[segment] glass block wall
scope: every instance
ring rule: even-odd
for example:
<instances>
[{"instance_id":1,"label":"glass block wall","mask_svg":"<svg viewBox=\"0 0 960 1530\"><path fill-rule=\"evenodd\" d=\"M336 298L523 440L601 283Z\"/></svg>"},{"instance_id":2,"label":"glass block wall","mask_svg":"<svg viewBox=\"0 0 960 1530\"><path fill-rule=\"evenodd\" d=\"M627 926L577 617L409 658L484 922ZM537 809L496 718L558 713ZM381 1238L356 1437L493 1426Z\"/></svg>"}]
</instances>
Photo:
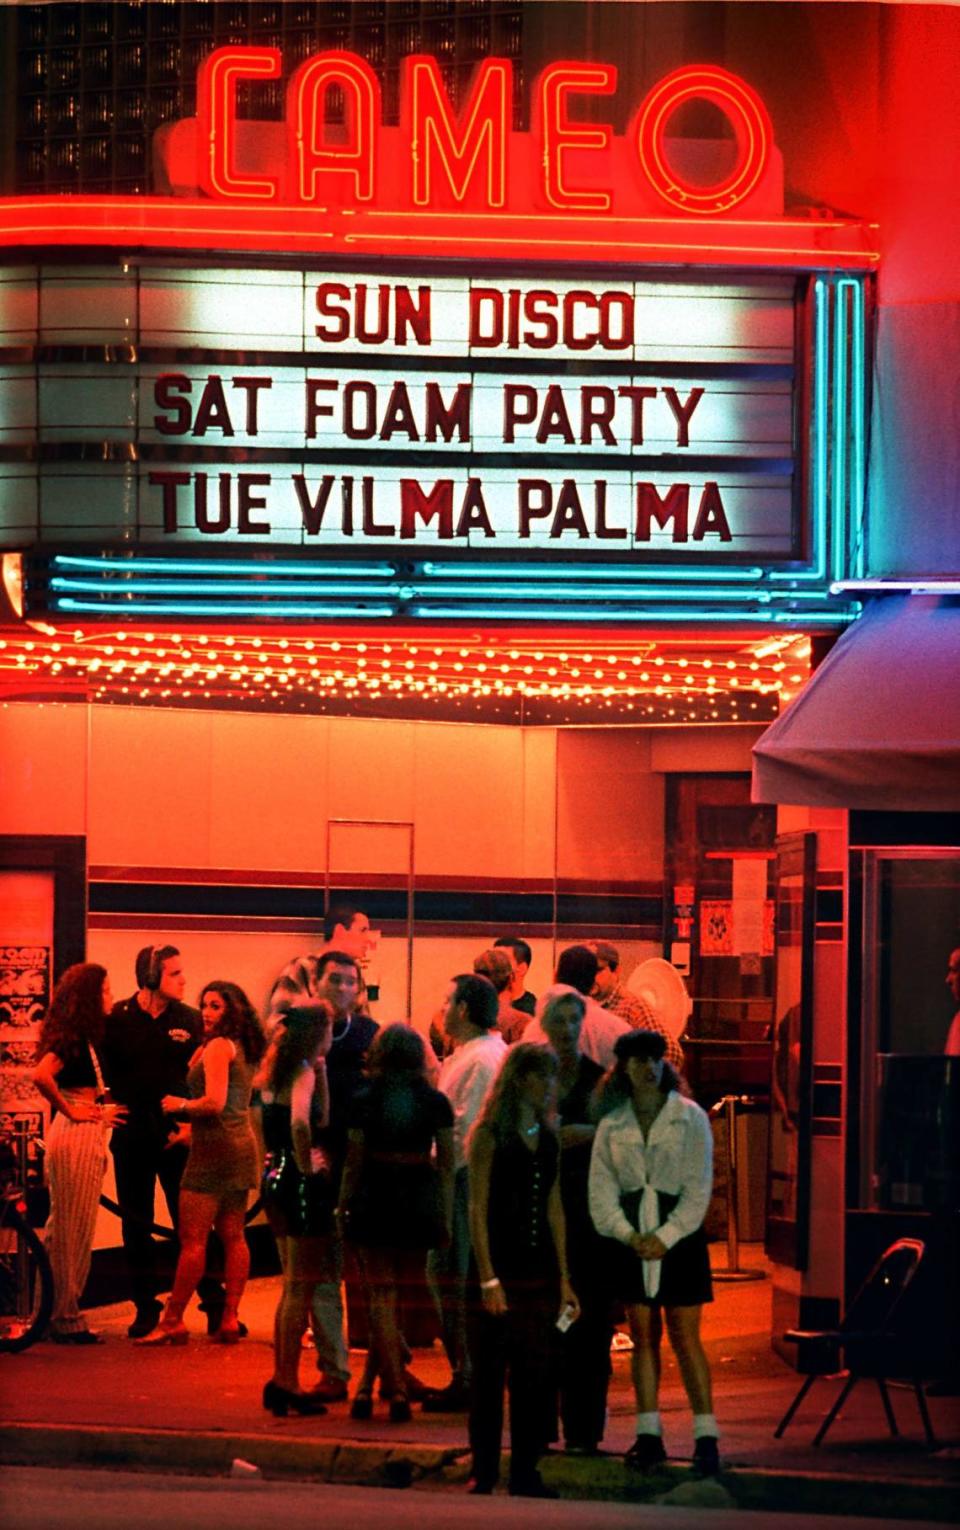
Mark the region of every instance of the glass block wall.
<instances>
[{"instance_id":1,"label":"glass block wall","mask_svg":"<svg viewBox=\"0 0 960 1530\"><path fill-rule=\"evenodd\" d=\"M8 35L7 88L16 91L16 150L11 191L18 193L146 193L150 191L150 141L159 124L194 112L197 63L216 46L255 42L283 50L283 80L241 85L237 96L240 116L281 118L286 80L304 57L327 48L349 49L366 58L382 77L385 122L397 122L401 58L420 50L438 56L450 96L459 105L476 62L489 54L514 59L517 127L526 84L522 67L523 5L492 0L291 0L264 3L260 0L150 0L146 3L91 3L18 5L13 36Z\"/></svg>"}]
</instances>

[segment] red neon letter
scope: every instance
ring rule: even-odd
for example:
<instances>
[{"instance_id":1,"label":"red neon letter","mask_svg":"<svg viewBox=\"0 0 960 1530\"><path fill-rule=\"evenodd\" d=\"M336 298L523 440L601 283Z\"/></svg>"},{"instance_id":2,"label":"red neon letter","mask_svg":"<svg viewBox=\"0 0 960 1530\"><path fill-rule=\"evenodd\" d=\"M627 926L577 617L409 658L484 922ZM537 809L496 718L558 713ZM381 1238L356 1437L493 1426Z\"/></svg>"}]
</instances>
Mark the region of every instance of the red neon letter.
<instances>
[{"instance_id":1,"label":"red neon letter","mask_svg":"<svg viewBox=\"0 0 960 1530\"><path fill-rule=\"evenodd\" d=\"M208 195L220 198L256 198L274 201L279 194L276 179L260 179L238 175L234 170L236 133L236 81L241 78L277 78L281 71L281 55L279 49L226 46L216 50L205 59L198 72L197 110L200 148L199 185Z\"/></svg>"},{"instance_id":2,"label":"red neon letter","mask_svg":"<svg viewBox=\"0 0 960 1530\"><path fill-rule=\"evenodd\" d=\"M485 150L486 174L478 201L484 209L504 206L506 193L506 148L508 124L508 104L512 98L512 66L509 60L486 59L474 76L468 101L456 124L436 59L425 55L412 55L405 58L401 121L411 146L413 169L413 201L416 206L429 207L435 200L432 169L435 156L442 170L443 183L448 186L457 202L463 202Z\"/></svg>"},{"instance_id":3,"label":"red neon letter","mask_svg":"<svg viewBox=\"0 0 960 1530\"><path fill-rule=\"evenodd\" d=\"M613 129L607 124L588 127L571 125L567 115L567 96L570 92L608 94L616 89L617 69L609 65L583 65L561 62L547 68L540 76L537 89L537 126L541 137L546 196L551 205L563 209L609 211L613 199L608 191L588 191L569 187L565 184L563 156L570 149L589 150L606 149L610 143Z\"/></svg>"},{"instance_id":4,"label":"red neon letter","mask_svg":"<svg viewBox=\"0 0 960 1530\"><path fill-rule=\"evenodd\" d=\"M716 66L687 66L670 73L649 92L637 114L634 130L641 168L656 192L671 206L682 211L709 215L729 211L751 194L765 170L773 140L772 125L761 97L740 78ZM664 148L665 127L670 117L678 107L693 98L709 100L723 112L733 127L737 148L737 161L727 177L711 186L697 186L683 180L668 164Z\"/></svg>"},{"instance_id":5,"label":"red neon letter","mask_svg":"<svg viewBox=\"0 0 960 1530\"><path fill-rule=\"evenodd\" d=\"M374 189L374 173L380 112L380 87L376 75L365 61L351 52L333 50L308 58L295 72L288 85L287 114L291 163L295 165L294 196L307 203L316 200L318 174L334 170L352 177L354 199L359 202L372 200ZM347 143L334 143L325 135L325 108L328 91L338 85L346 98L349 135Z\"/></svg>"}]
</instances>

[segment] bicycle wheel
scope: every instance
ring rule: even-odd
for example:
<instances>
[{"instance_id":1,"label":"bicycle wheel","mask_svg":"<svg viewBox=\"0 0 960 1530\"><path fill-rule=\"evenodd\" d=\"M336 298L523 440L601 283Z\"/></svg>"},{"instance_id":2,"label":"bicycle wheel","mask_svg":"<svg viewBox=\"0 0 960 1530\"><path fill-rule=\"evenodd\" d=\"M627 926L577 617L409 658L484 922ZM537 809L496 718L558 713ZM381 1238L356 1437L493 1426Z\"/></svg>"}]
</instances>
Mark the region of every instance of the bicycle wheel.
<instances>
[{"instance_id":1,"label":"bicycle wheel","mask_svg":"<svg viewBox=\"0 0 960 1530\"><path fill-rule=\"evenodd\" d=\"M49 1323L54 1293L53 1276L48 1257L40 1238L16 1209L7 1206L0 1224L0 1352L13 1352L25 1349L42 1337Z\"/></svg>"}]
</instances>

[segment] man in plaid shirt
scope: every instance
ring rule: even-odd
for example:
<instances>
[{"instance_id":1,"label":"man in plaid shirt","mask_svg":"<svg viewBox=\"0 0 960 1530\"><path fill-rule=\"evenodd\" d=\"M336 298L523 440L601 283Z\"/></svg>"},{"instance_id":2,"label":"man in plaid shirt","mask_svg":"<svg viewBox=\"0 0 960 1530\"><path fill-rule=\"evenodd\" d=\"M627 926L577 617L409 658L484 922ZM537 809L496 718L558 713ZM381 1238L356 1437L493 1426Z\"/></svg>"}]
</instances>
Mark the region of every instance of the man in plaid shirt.
<instances>
[{"instance_id":1,"label":"man in plaid shirt","mask_svg":"<svg viewBox=\"0 0 960 1530\"><path fill-rule=\"evenodd\" d=\"M595 940L586 943L597 955L598 969L592 997L605 1009L617 1015L633 1028L653 1031L663 1035L666 1041L666 1060L680 1076L685 1068L683 1053L677 1041L645 1000L627 990L619 979L620 954L617 948L610 943Z\"/></svg>"}]
</instances>

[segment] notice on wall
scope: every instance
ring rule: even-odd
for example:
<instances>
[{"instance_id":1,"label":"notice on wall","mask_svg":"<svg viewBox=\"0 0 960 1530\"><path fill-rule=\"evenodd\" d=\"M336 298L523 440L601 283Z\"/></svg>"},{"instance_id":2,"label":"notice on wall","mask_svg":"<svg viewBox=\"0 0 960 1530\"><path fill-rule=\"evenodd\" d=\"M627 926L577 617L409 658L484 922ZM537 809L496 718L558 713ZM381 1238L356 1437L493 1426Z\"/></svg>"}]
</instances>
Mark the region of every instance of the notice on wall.
<instances>
[{"instance_id":1,"label":"notice on wall","mask_svg":"<svg viewBox=\"0 0 960 1530\"><path fill-rule=\"evenodd\" d=\"M759 956L763 950L764 930L764 909L766 898L768 864L767 859L736 855L733 859L732 942L733 953L742 957Z\"/></svg>"}]
</instances>

